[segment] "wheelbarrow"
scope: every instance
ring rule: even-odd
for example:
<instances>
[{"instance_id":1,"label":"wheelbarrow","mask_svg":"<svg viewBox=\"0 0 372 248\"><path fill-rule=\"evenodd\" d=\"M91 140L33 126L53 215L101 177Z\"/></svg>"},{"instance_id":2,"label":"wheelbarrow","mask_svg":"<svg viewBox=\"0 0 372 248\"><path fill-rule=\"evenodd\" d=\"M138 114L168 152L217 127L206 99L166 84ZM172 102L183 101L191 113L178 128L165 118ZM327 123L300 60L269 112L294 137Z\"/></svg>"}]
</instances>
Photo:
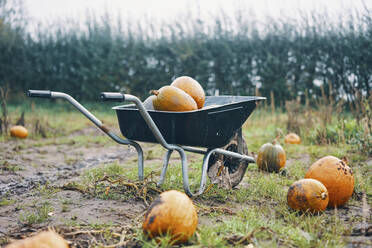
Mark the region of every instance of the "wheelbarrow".
<instances>
[{"instance_id":1,"label":"wheelbarrow","mask_svg":"<svg viewBox=\"0 0 372 248\"><path fill-rule=\"evenodd\" d=\"M198 110L183 112L175 112L147 110L138 97L129 94L109 92L103 92L100 96L101 100L121 102L127 101L133 104L112 107L116 112L121 133L125 138L121 138L113 132L83 106L72 97L66 93L41 90L27 90L28 97L52 98L61 98L66 100L76 108L114 141L120 144L133 146L137 150L138 160L138 180L144 180L144 163L143 150L138 142L145 142L158 143L168 150L165 155L158 186L163 184L172 152L177 151L180 155L182 167L183 187L186 194L191 197L202 194L206 190L207 173L212 164L221 159L227 164L235 164L228 170L232 173L240 171L238 178L233 186L237 185L242 179L249 163L255 163L255 159L247 155L246 145L242 136L241 127L255 108L259 101L265 99L264 97L243 96L207 96L204 108ZM186 152L195 153L204 155L203 160L199 190L195 193L191 192L189 184L188 166Z\"/></svg>"}]
</instances>

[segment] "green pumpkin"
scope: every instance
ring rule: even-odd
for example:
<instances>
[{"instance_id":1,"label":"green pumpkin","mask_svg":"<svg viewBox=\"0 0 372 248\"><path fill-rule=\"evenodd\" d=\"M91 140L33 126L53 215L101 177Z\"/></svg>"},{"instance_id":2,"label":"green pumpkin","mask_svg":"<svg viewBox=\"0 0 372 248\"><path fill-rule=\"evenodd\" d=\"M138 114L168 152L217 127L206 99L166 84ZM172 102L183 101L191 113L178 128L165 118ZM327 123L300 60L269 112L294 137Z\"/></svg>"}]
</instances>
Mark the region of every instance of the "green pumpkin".
<instances>
[{"instance_id":1,"label":"green pumpkin","mask_svg":"<svg viewBox=\"0 0 372 248\"><path fill-rule=\"evenodd\" d=\"M286 155L284 149L280 145L275 143L275 141L272 143L267 143L262 146L261 147L258 153L257 164L259 169L262 170L270 172L279 172L280 169L284 168L286 161Z\"/></svg>"}]
</instances>

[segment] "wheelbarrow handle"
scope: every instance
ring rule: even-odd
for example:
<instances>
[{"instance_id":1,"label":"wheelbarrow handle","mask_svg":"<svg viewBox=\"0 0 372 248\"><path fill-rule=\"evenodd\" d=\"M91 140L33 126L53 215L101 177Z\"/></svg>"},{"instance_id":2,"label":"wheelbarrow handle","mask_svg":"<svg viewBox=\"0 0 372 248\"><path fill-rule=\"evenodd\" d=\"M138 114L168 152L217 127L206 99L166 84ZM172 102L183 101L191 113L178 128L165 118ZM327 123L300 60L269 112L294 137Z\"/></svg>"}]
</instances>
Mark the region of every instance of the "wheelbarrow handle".
<instances>
[{"instance_id":1,"label":"wheelbarrow handle","mask_svg":"<svg viewBox=\"0 0 372 248\"><path fill-rule=\"evenodd\" d=\"M102 92L100 95L100 99L104 101L109 101L120 102L124 102L125 100L125 95L124 93L114 92Z\"/></svg>"},{"instance_id":2,"label":"wheelbarrow handle","mask_svg":"<svg viewBox=\"0 0 372 248\"><path fill-rule=\"evenodd\" d=\"M52 98L52 92L49 90L27 90L27 96L31 97L48 98Z\"/></svg>"}]
</instances>

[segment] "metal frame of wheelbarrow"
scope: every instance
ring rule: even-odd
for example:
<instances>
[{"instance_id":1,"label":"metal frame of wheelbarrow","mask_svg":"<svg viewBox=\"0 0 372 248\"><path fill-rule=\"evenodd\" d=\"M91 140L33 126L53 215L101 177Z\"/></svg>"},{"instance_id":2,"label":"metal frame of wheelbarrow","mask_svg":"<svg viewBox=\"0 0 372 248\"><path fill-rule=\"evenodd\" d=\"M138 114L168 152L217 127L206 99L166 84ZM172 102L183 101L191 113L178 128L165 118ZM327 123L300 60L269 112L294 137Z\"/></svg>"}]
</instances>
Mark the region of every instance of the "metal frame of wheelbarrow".
<instances>
[{"instance_id":1,"label":"metal frame of wheelbarrow","mask_svg":"<svg viewBox=\"0 0 372 248\"><path fill-rule=\"evenodd\" d=\"M173 151L177 151L181 158L183 182L183 186L185 193L191 197L202 194L205 190L206 186L208 163L211 155L214 153L220 154L247 161L249 163L255 163L255 159L252 157L234 152L228 151L220 148L208 149L205 151L200 149L172 144L168 144L151 117L140 100L140 99L135 96L128 94L109 92L105 92L100 95L101 100L112 101L118 101L122 102L127 101L134 103L159 144L163 146L167 151L164 160L159 181L157 185L159 186L163 184L171 155ZM116 142L123 145L131 145L136 149L138 156L138 176L139 180L144 180L144 166L143 151L140 145L136 141L121 138L111 131L98 119L83 106L72 97L66 93L40 90L28 90L26 94L30 97L49 98L59 98L67 100L71 104L91 121L100 129L112 139ZM189 186L188 165L185 151L204 155L202 168L202 172L199 189L197 193L192 193Z\"/></svg>"}]
</instances>

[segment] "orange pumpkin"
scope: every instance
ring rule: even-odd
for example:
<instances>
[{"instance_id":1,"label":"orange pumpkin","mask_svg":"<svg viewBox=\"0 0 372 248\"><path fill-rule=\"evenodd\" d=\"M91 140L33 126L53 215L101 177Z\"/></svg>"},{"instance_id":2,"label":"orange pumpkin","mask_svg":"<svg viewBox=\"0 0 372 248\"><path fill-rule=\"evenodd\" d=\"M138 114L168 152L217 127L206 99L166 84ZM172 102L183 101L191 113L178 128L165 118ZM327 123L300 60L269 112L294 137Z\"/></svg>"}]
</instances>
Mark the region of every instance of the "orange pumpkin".
<instances>
[{"instance_id":1,"label":"orange pumpkin","mask_svg":"<svg viewBox=\"0 0 372 248\"><path fill-rule=\"evenodd\" d=\"M177 78L171 83L171 87L172 86L179 88L188 94L194 99L197 104L198 108L199 109L203 108L205 101L205 93L201 85L194 79L188 76L182 76Z\"/></svg>"},{"instance_id":2,"label":"orange pumpkin","mask_svg":"<svg viewBox=\"0 0 372 248\"><path fill-rule=\"evenodd\" d=\"M284 142L290 144L299 144L301 143L301 139L297 134L293 133L290 133L286 135L284 139Z\"/></svg>"},{"instance_id":3,"label":"orange pumpkin","mask_svg":"<svg viewBox=\"0 0 372 248\"><path fill-rule=\"evenodd\" d=\"M155 238L168 233L172 236L172 240L176 243L186 242L194 233L196 229L198 221L197 213L193 203L187 195L181 192L174 190L161 193L159 197L151 205L146 213L142 227L143 231L151 238Z\"/></svg>"},{"instance_id":4,"label":"orange pumpkin","mask_svg":"<svg viewBox=\"0 0 372 248\"><path fill-rule=\"evenodd\" d=\"M287 202L290 208L306 212L313 212L311 213L321 212L325 210L327 206L329 199L327 190L325 186L320 182L316 180L312 179L301 179L301 180L294 182L289 188L287 195Z\"/></svg>"},{"instance_id":5,"label":"orange pumpkin","mask_svg":"<svg viewBox=\"0 0 372 248\"><path fill-rule=\"evenodd\" d=\"M25 127L21 126L14 126L12 127L11 127L10 131L10 135L13 137L22 138L26 138L28 135L28 131Z\"/></svg>"},{"instance_id":6,"label":"orange pumpkin","mask_svg":"<svg viewBox=\"0 0 372 248\"><path fill-rule=\"evenodd\" d=\"M17 241L6 246L6 248L67 248L69 247L67 241L63 239L60 235L53 231L44 231L32 237L29 237L22 240Z\"/></svg>"},{"instance_id":7,"label":"orange pumpkin","mask_svg":"<svg viewBox=\"0 0 372 248\"><path fill-rule=\"evenodd\" d=\"M182 90L176 87L170 86L164 86L158 90L150 91L157 97L153 99L153 105L155 110L166 111L177 111L177 112L197 110L198 108L196 103L192 97Z\"/></svg>"},{"instance_id":8,"label":"orange pumpkin","mask_svg":"<svg viewBox=\"0 0 372 248\"><path fill-rule=\"evenodd\" d=\"M259 150L257 160L257 164L259 169L270 172L279 172L279 170L285 166L286 160L286 154L283 148L278 144L274 141L271 143L267 143L262 146Z\"/></svg>"},{"instance_id":9,"label":"orange pumpkin","mask_svg":"<svg viewBox=\"0 0 372 248\"><path fill-rule=\"evenodd\" d=\"M310 178L315 179L319 181L324 184L328 191L329 195L329 201L328 206L332 207L344 205L348 201L352 194L354 189L354 178L352 170L347 164L347 160L341 160L333 156L327 156L320 159L311 165L304 178Z\"/></svg>"}]
</instances>

